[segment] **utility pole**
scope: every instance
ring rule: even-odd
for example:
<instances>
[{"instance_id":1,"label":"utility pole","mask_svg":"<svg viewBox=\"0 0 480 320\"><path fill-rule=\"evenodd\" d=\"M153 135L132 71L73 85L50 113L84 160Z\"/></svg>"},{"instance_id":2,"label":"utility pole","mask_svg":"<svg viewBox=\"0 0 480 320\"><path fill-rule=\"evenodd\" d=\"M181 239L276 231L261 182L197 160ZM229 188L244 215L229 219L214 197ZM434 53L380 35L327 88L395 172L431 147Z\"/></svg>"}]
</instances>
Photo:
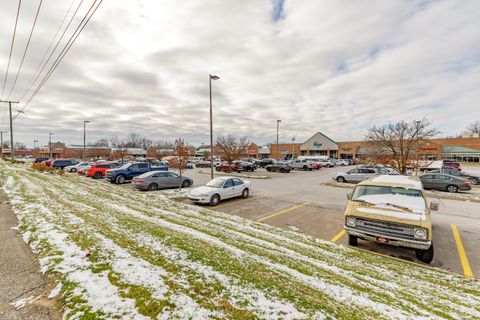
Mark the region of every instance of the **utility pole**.
<instances>
[{"instance_id":1,"label":"utility pole","mask_svg":"<svg viewBox=\"0 0 480 320\"><path fill-rule=\"evenodd\" d=\"M277 120L277 128L276 145L276 159L278 162L279 158L279 124L281 121L282 120Z\"/></svg>"},{"instance_id":2,"label":"utility pole","mask_svg":"<svg viewBox=\"0 0 480 320\"><path fill-rule=\"evenodd\" d=\"M90 121L86 120L84 120L83 123L84 127L83 138L83 145L82 162L86 161L85 160L86 150L86 123L90 123Z\"/></svg>"},{"instance_id":3,"label":"utility pole","mask_svg":"<svg viewBox=\"0 0 480 320\"><path fill-rule=\"evenodd\" d=\"M51 137L53 134L54 133L49 133L49 147L50 159L52 159L53 155L52 156L51 141Z\"/></svg>"},{"instance_id":4,"label":"utility pole","mask_svg":"<svg viewBox=\"0 0 480 320\"><path fill-rule=\"evenodd\" d=\"M216 80L220 79L218 76L209 74L209 82L210 102L210 148L211 168L211 179L215 178L214 177L213 160L214 151L213 140L213 126L212 105L212 80Z\"/></svg>"},{"instance_id":5,"label":"utility pole","mask_svg":"<svg viewBox=\"0 0 480 320\"><path fill-rule=\"evenodd\" d=\"M8 103L9 107L10 127L10 136L11 154L11 158L13 161L14 157L14 150L13 133L13 129L12 110L12 103L18 104L19 102L12 101L8 100L0 100L0 102L3 102Z\"/></svg>"}]
</instances>

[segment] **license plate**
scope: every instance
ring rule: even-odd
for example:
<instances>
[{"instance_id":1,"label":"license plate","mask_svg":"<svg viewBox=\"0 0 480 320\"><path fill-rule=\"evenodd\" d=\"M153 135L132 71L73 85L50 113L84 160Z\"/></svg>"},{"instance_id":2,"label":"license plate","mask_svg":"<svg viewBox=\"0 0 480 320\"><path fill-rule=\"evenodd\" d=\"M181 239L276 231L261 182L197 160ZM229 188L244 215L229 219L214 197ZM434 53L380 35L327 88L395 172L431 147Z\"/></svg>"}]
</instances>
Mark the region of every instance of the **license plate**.
<instances>
[{"instance_id":1,"label":"license plate","mask_svg":"<svg viewBox=\"0 0 480 320\"><path fill-rule=\"evenodd\" d=\"M383 244L388 244L389 242L389 240L385 238L381 237L376 237L376 241Z\"/></svg>"}]
</instances>

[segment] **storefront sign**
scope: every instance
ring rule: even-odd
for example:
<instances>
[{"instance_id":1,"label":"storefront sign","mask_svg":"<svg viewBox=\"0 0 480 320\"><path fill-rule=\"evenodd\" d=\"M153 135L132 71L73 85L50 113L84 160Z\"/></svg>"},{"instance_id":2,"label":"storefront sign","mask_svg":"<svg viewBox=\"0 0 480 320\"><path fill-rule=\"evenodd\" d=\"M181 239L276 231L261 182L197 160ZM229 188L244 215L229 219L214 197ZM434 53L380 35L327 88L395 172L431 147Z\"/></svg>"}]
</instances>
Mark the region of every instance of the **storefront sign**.
<instances>
[{"instance_id":1,"label":"storefront sign","mask_svg":"<svg viewBox=\"0 0 480 320\"><path fill-rule=\"evenodd\" d=\"M317 142L316 140L313 144L314 147L319 148L323 145L322 144Z\"/></svg>"},{"instance_id":2,"label":"storefront sign","mask_svg":"<svg viewBox=\"0 0 480 320\"><path fill-rule=\"evenodd\" d=\"M352 150L351 146L350 148L343 148L340 150L345 151L351 151Z\"/></svg>"}]
</instances>

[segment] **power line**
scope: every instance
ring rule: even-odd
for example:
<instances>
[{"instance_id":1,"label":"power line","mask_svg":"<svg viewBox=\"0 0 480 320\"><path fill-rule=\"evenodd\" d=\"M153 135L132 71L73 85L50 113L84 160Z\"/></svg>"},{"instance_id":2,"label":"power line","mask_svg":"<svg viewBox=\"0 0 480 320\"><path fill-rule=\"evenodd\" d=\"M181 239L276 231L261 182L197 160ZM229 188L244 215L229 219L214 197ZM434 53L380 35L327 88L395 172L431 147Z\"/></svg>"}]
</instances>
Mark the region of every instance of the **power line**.
<instances>
[{"instance_id":1,"label":"power line","mask_svg":"<svg viewBox=\"0 0 480 320\"><path fill-rule=\"evenodd\" d=\"M43 1L44 0L40 0L39 4L31 30L29 36L22 58L21 62L16 74L14 82L7 98L8 99L11 95L14 89L18 79L20 73L26 56L31 40L33 34L38 18L39 14Z\"/></svg>"},{"instance_id":2,"label":"power line","mask_svg":"<svg viewBox=\"0 0 480 320\"><path fill-rule=\"evenodd\" d=\"M95 0L87 12L82 20L79 24L67 43L47 73L44 77L41 82L27 102L22 109L22 112L27 107L43 86L56 69L65 56L68 52L78 37L90 20L91 18L103 1L104 0ZM97 2L98 4L94 9L94 7Z\"/></svg>"},{"instance_id":3,"label":"power line","mask_svg":"<svg viewBox=\"0 0 480 320\"><path fill-rule=\"evenodd\" d=\"M4 91L8 76L10 63L14 45L17 27L19 16L20 9L21 5L21 0L19 0L16 17L13 35L11 44L9 56L7 66L6 72L2 89L2 93L1 93L0 97L4 97L3 96Z\"/></svg>"},{"instance_id":4,"label":"power line","mask_svg":"<svg viewBox=\"0 0 480 320\"><path fill-rule=\"evenodd\" d=\"M84 0L81 0L74 13L70 19L66 27L46 61L45 60L46 57L58 35L67 17L70 12L75 0L72 1L64 17L49 45L35 71L31 78L27 88L19 100L22 101L31 89L45 68L59 44L63 38L71 23L75 17L80 7ZM43 67L40 69L43 63Z\"/></svg>"}]
</instances>

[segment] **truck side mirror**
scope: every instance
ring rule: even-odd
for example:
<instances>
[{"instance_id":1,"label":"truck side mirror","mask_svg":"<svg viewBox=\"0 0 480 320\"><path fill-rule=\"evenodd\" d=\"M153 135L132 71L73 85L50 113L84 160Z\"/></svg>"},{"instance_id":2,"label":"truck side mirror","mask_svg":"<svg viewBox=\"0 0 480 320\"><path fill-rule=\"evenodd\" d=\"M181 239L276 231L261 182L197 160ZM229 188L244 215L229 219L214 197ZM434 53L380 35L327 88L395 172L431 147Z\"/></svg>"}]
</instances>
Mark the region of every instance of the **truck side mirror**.
<instances>
[{"instance_id":1,"label":"truck side mirror","mask_svg":"<svg viewBox=\"0 0 480 320\"><path fill-rule=\"evenodd\" d=\"M437 201L431 201L430 204L430 210L433 211L438 211L439 209L439 205L441 204Z\"/></svg>"},{"instance_id":2,"label":"truck side mirror","mask_svg":"<svg viewBox=\"0 0 480 320\"><path fill-rule=\"evenodd\" d=\"M351 195L352 197L351 193L348 193L346 194L347 200L351 200Z\"/></svg>"}]
</instances>

